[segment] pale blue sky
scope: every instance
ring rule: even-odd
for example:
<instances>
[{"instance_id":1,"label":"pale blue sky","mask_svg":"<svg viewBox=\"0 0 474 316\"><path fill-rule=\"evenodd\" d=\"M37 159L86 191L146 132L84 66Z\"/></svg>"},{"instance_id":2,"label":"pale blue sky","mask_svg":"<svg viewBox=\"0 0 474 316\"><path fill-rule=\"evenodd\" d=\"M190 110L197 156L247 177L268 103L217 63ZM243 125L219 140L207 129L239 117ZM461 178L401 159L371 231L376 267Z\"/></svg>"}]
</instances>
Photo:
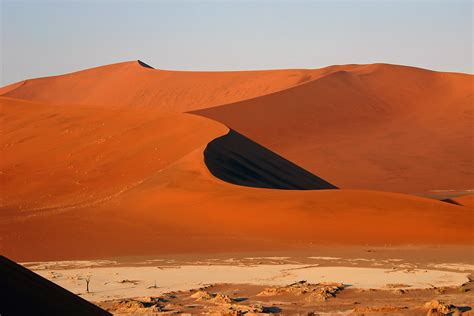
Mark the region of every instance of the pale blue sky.
<instances>
[{"instance_id":1,"label":"pale blue sky","mask_svg":"<svg viewBox=\"0 0 474 316\"><path fill-rule=\"evenodd\" d=\"M235 70L293 68L318 68L333 64L384 62L417 66L437 70L473 73L473 4L472 0L418 1L236 1L48 1L15 1L1 0L1 6L1 83L5 84L29 78L59 74L116 62L140 59L156 68L184 70Z\"/></svg>"}]
</instances>

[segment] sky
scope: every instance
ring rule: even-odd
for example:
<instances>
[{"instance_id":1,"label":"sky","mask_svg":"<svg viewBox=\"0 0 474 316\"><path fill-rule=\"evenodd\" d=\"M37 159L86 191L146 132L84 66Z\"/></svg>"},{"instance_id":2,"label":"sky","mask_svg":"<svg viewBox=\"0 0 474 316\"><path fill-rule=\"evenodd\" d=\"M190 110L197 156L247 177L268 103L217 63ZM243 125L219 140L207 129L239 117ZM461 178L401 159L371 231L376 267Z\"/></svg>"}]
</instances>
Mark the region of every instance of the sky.
<instances>
[{"instance_id":1,"label":"sky","mask_svg":"<svg viewBox=\"0 0 474 316\"><path fill-rule=\"evenodd\" d=\"M0 0L0 85L36 77L56 75L107 64L139 59L156 68L180 70L241 70L295 68L318 68L335 64L360 64L380 62L415 66L434 70L473 73L473 0L432 0L412 1L408 0L348 1L170 1L35 1L18 1Z\"/></svg>"}]
</instances>

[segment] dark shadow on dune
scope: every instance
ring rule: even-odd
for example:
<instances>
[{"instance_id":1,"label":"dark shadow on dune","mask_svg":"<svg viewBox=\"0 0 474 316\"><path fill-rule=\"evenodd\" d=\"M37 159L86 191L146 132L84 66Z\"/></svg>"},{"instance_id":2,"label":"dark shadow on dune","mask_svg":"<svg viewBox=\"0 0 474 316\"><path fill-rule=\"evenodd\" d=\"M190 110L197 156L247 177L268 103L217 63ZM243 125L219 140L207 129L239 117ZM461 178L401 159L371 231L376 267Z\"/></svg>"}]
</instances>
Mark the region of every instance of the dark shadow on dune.
<instances>
[{"instance_id":1,"label":"dark shadow on dune","mask_svg":"<svg viewBox=\"0 0 474 316\"><path fill-rule=\"evenodd\" d=\"M440 201L444 202L460 206L462 206L462 205L454 200L453 200L449 198L445 198L447 199L443 199Z\"/></svg>"},{"instance_id":2,"label":"dark shadow on dune","mask_svg":"<svg viewBox=\"0 0 474 316\"><path fill-rule=\"evenodd\" d=\"M207 166L211 173L216 177L227 182L239 185L252 187L278 189L299 190L337 189L337 187L318 177L260 145L231 129L228 134L215 139L208 144L204 152L204 159Z\"/></svg>"},{"instance_id":3,"label":"dark shadow on dune","mask_svg":"<svg viewBox=\"0 0 474 316\"><path fill-rule=\"evenodd\" d=\"M20 265L0 255L0 291L1 295L0 312L1 315L112 315L102 309L46 279Z\"/></svg>"},{"instance_id":4,"label":"dark shadow on dune","mask_svg":"<svg viewBox=\"0 0 474 316\"><path fill-rule=\"evenodd\" d=\"M138 60L138 62L141 66L147 68L154 69L156 69L151 66L145 63L140 60Z\"/></svg>"}]
</instances>

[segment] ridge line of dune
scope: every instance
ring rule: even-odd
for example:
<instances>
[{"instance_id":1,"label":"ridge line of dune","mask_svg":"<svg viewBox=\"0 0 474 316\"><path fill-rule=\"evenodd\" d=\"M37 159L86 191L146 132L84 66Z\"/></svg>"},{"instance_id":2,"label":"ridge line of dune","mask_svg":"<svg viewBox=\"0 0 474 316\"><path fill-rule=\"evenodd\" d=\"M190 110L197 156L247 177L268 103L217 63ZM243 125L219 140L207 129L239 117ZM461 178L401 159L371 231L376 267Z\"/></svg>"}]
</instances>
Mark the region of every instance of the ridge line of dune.
<instances>
[{"instance_id":1,"label":"ridge line of dune","mask_svg":"<svg viewBox=\"0 0 474 316\"><path fill-rule=\"evenodd\" d=\"M1 90L11 85L12 85L18 84L19 85L14 87L14 88L10 90L6 90L6 91L0 94L0 97L8 97L5 95L16 90L24 86L30 79L26 79L26 80L21 81L9 84L9 85L4 86L0 87L0 91Z\"/></svg>"},{"instance_id":2,"label":"ridge line of dune","mask_svg":"<svg viewBox=\"0 0 474 316\"><path fill-rule=\"evenodd\" d=\"M185 113L192 113L239 103L244 102L251 101L270 96L276 95L306 86L329 77L336 76L339 74L347 74L359 78L360 76L356 71L365 68L371 69L370 73L377 70L381 67L387 67L400 68L415 69L422 71L429 72L433 74L453 74L458 75L473 76L472 74L437 71L418 67L385 63L375 63L371 64L353 64L333 65L320 68L310 69L300 69L310 71L327 69L327 72L315 75L317 76L306 81L289 86L283 89L241 100L211 106L195 110L185 111ZM383 103L386 101L381 100L378 96L374 95L372 90L370 90L365 82L362 82L364 87L367 89L371 96ZM343 67L355 67L355 68L348 70Z\"/></svg>"},{"instance_id":3,"label":"ridge line of dune","mask_svg":"<svg viewBox=\"0 0 474 316\"><path fill-rule=\"evenodd\" d=\"M227 106L241 103L251 101L253 101L280 94L290 92L293 90L301 88L307 85L313 84L316 82L335 76L343 74L347 74L355 77L359 77L358 74L354 74L352 71L342 70L338 70L330 72L321 75L299 84L293 85L281 90L276 91L266 94L259 95L254 97L228 103L225 103L213 106L202 108L196 110L186 111L183 113L189 113L194 114L206 117L196 112L204 111ZM368 89L366 90L371 93L371 97L376 98L382 102L385 103L376 96ZM373 66L377 64L370 64L367 66ZM340 67L339 65L335 67ZM332 65L328 67L333 67Z\"/></svg>"},{"instance_id":4,"label":"ridge line of dune","mask_svg":"<svg viewBox=\"0 0 474 316\"><path fill-rule=\"evenodd\" d=\"M343 73L347 71L341 70L336 71L327 73L315 78L310 79L310 80L287 87L281 90L276 91L241 100L212 106L189 111L185 111L184 113L188 113L195 114L201 116L203 116L195 112L203 111L216 108L243 102L255 100L266 97L280 94L281 93L305 86L324 78L328 77L337 73Z\"/></svg>"}]
</instances>

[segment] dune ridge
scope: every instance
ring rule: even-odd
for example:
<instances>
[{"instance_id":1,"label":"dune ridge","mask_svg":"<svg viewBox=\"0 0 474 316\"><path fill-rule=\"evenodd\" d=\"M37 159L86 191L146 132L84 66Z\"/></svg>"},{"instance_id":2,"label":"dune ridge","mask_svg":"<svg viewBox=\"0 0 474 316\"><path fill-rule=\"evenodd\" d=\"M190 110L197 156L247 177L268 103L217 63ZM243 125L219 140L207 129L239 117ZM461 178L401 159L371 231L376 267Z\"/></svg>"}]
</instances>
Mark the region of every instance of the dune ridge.
<instances>
[{"instance_id":1,"label":"dune ridge","mask_svg":"<svg viewBox=\"0 0 474 316\"><path fill-rule=\"evenodd\" d=\"M141 61L132 61L97 67L63 75L26 80L22 85L5 91L0 94L6 97L56 104L86 105L91 104L103 106L153 106L161 111L174 112L182 112L220 105L250 98L280 90L309 81L313 78L324 74L333 68L312 70L300 69L249 71L200 72L186 71L173 71L154 69Z\"/></svg>"}]
</instances>

